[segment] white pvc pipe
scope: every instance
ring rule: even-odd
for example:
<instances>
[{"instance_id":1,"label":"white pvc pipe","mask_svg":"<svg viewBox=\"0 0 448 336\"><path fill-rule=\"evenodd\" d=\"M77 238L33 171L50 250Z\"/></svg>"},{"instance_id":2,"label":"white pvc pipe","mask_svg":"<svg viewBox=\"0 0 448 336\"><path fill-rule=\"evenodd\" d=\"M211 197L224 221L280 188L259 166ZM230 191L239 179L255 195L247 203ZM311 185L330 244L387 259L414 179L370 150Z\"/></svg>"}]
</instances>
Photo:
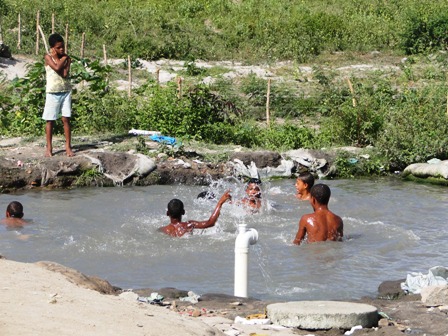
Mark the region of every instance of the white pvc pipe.
<instances>
[{"instance_id":1,"label":"white pvc pipe","mask_svg":"<svg viewBox=\"0 0 448 336\"><path fill-rule=\"evenodd\" d=\"M238 228L238 235L235 242L235 267L234 290L234 296L241 297L248 297L248 259L249 245L254 245L258 240L258 232L254 229L250 229L246 230L246 224L240 224Z\"/></svg>"}]
</instances>

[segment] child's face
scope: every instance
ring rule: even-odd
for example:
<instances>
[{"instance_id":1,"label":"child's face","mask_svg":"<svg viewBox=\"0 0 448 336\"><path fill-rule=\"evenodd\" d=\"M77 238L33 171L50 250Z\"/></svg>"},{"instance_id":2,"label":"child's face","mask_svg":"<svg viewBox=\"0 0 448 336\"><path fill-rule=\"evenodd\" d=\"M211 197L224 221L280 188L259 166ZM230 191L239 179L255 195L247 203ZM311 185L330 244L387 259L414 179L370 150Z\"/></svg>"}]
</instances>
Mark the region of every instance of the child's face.
<instances>
[{"instance_id":1,"label":"child's face","mask_svg":"<svg viewBox=\"0 0 448 336\"><path fill-rule=\"evenodd\" d=\"M55 42L57 43L53 46L52 50L53 49L58 56L60 56L64 55L65 50L64 43L62 42Z\"/></svg>"},{"instance_id":2,"label":"child's face","mask_svg":"<svg viewBox=\"0 0 448 336\"><path fill-rule=\"evenodd\" d=\"M298 194L302 194L304 190L305 191L306 190L308 185L301 180L297 178L295 186Z\"/></svg>"},{"instance_id":3,"label":"child's face","mask_svg":"<svg viewBox=\"0 0 448 336\"><path fill-rule=\"evenodd\" d=\"M251 183L247 186L246 191L247 196L255 198L257 198L261 197L261 191L259 186L255 183Z\"/></svg>"}]
</instances>

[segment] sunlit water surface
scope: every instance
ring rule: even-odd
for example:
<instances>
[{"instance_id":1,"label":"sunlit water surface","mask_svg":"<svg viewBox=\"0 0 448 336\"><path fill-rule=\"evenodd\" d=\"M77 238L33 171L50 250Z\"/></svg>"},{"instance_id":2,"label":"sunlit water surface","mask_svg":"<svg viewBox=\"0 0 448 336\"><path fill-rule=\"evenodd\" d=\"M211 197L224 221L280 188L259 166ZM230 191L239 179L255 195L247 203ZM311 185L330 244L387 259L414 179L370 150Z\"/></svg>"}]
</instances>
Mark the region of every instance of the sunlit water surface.
<instances>
[{"instance_id":1,"label":"sunlit water surface","mask_svg":"<svg viewBox=\"0 0 448 336\"><path fill-rule=\"evenodd\" d=\"M395 180L381 179L377 180L347 180L325 181L332 189L330 208L344 219L345 242L326 242L295 246L291 243L297 230L300 216L312 210L309 203L295 199L294 180L275 181L263 184L264 208L261 213L250 215L234 204L225 204L216 226L188 237L172 238L157 232L157 228L168 223L166 204L172 197L184 200L186 211L185 219L207 220L216 202L194 199L205 187L177 185L172 186L78 189L65 191L33 192L17 195L0 195L2 213L10 201L18 200L25 205L25 218L32 220L32 224L21 229L10 230L0 226L0 253L10 259L27 262L49 260L74 268L86 274L99 276L122 288L148 288L174 287L199 293L218 293L233 294L234 268L234 245L238 223L244 223L258 230L259 242L249 248L249 295L260 299L273 300L336 299L353 299L376 294L378 285L385 280L405 278L409 271L425 272L434 265L447 265L448 245L448 190L444 187L408 183ZM243 186L234 181L219 181L211 188L219 195L227 188L231 188L234 199L242 198Z\"/></svg>"}]
</instances>

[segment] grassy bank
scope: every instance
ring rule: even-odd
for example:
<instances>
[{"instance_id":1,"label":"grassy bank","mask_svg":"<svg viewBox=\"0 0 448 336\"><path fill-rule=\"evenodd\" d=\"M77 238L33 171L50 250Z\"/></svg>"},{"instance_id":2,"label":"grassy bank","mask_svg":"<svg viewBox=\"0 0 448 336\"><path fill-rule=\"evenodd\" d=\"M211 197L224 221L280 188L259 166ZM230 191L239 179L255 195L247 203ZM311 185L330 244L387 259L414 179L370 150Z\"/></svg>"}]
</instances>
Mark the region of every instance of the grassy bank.
<instances>
[{"instance_id":1,"label":"grassy bank","mask_svg":"<svg viewBox=\"0 0 448 336\"><path fill-rule=\"evenodd\" d=\"M321 1L309 0L288 0L280 2L273 0L179 0L175 1L165 0L149 1L143 0L75 1L1 0L4 41L17 52L18 15L21 15L22 52L33 53L35 49L36 33L36 11L40 10L40 24L45 32L51 32L53 13L55 31L63 33L69 24L69 44L73 54L80 51L82 33L86 34L86 45L88 57L101 56L103 43L111 57L123 57L129 54L136 58L151 59L167 58L178 59L236 59L248 62L263 61L294 60L300 62L309 61L323 52L345 51L362 52L374 50L413 54L446 47L448 40L448 3L444 1L417 0L362 0L358 1L344 0Z\"/></svg>"},{"instance_id":2,"label":"grassy bank","mask_svg":"<svg viewBox=\"0 0 448 336\"><path fill-rule=\"evenodd\" d=\"M165 1L120 1L50 2L0 0L5 40L16 52L17 16L20 11L23 24L22 52L34 53L36 9L40 9L41 24L45 32L51 31L51 14L55 13L55 29L61 31L70 19L69 51L74 57L72 76L74 84L84 82L73 94L73 129L75 133L84 134L111 132L121 134L132 128L157 130L185 141L192 139L212 144L235 144L254 149L259 148L278 150L348 146L362 147L371 158L352 165L343 152L338 161L340 176L373 175L403 169L406 165L434 158L448 159L447 70L448 3L438 1L287 1L280 4L270 1ZM41 52L25 79L0 82L0 133L7 136L22 135L41 135L44 127L41 117L44 101L44 75ZM224 64L206 68L198 66L197 58L243 60L248 63L262 61L269 64L271 125L267 127L266 118L267 78L251 74L236 77L222 76L229 71ZM138 58L151 59L166 57L186 60L177 74L184 79L181 95L174 80L160 86L146 71L139 70ZM107 45L109 56L116 57L131 54L133 71L140 83L130 99L126 93L111 86L116 79L126 79L127 64L106 67L100 62L103 43ZM86 58L78 59L81 32L87 32ZM354 73L355 65L368 64L367 70ZM213 78L209 85L202 84L203 78ZM275 63L287 59L288 63Z\"/></svg>"}]
</instances>

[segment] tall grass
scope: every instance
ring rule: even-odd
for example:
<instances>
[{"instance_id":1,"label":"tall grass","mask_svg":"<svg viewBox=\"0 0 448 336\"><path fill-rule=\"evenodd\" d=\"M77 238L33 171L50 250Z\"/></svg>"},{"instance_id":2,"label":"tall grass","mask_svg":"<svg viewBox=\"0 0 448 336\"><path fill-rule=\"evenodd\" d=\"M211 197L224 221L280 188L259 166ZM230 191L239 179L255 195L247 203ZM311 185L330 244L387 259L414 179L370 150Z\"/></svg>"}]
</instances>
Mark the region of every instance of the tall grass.
<instances>
[{"instance_id":1,"label":"tall grass","mask_svg":"<svg viewBox=\"0 0 448 336\"><path fill-rule=\"evenodd\" d=\"M290 59L306 62L323 52L350 51L390 50L400 53L412 53L447 47L448 15L448 1L384 0L301 0L246 0L242 1L234 0L116 0L102 1L86 0L81 2L74 0L59 1L23 0L1 0L5 5L2 10L4 40L17 53L17 15L22 14L22 52L32 53L34 49L36 11L40 9L41 25L47 34L51 31L51 15L55 14L57 32L64 32L66 22L70 28L70 47L73 54L79 51L82 32L86 33L89 56L101 56L102 45L106 43L110 57L121 57L128 54L145 59L173 58L180 59L235 59L253 62Z\"/></svg>"}]
</instances>

